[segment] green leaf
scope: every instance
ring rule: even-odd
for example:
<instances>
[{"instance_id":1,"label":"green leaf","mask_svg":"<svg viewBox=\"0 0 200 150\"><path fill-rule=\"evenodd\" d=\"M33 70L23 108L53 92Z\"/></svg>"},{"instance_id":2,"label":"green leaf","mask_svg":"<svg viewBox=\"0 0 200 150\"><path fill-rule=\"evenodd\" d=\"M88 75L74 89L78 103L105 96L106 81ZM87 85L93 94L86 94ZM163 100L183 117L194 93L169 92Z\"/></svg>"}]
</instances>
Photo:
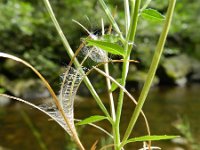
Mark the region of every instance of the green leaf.
<instances>
[{"instance_id":1,"label":"green leaf","mask_svg":"<svg viewBox=\"0 0 200 150\"><path fill-rule=\"evenodd\" d=\"M96 122L107 119L107 117L98 115L94 115L96 116L92 116L85 119L75 124L78 125L83 125L91 123Z\"/></svg>"},{"instance_id":2,"label":"green leaf","mask_svg":"<svg viewBox=\"0 0 200 150\"><path fill-rule=\"evenodd\" d=\"M119 35L107 34L105 34L105 36L104 34L102 38L104 42L116 43L117 42L121 40Z\"/></svg>"},{"instance_id":3,"label":"green leaf","mask_svg":"<svg viewBox=\"0 0 200 150\"><path fill-rule=\"evenodd\" d=\"M179 137L180 136L169 135L171 136L165 135L152 135L150 136L144 136L128 139L130 140L127 140L126 144L129 143L134 142L149 141L154 141L163 140L167 140Z\"/></svg>"},{"instance_id":4,"label":"green leaf","mask_svg":"<svg viewBox=\"0 0 200 150\"><path fill-rule=\"evenodd\" d=\"M148 8L149 9L145 9L144 12L143 10L141 14L143 18L154 21L161 21L165 20L165 16L161 14L161 13L154 9Z\"/></svg>"},{"instance_id":5,"label":"green leaf","mask_svg":"<svg viewBox=\"0 0 200 150\"><path fill-rule=\"evenodd\" d=\"M112 92L115 91L118 87L118 85L113 82L112 83L110 91ZM119 79L116 79L117 82L121 84L122 81L120 77Z\"/></svg>"},{"instance_id":6,"label":"green leaf","mask_svg":"<svg viewBox=\"0 0 200 150\"><path fill-rule=\"evenodd\" d=\"M86 39L86 42L87 40L89 46L95 46L108 52L109 53L117 55L125 56L125 52L123 48L117 44L112 43L104 41L96 40Z\"/></svg>"}]
</instances>

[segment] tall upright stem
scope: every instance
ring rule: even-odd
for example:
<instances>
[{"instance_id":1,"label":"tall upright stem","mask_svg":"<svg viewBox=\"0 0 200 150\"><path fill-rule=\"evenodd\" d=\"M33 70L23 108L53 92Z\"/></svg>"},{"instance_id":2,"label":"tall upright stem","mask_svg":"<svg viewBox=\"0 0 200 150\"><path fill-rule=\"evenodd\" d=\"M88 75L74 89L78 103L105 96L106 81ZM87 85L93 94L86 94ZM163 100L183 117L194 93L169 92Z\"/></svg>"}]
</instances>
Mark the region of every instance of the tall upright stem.
<instances>
[{"instance_id":1,"label":"tall upright stem","mask_svg":"<svg viewBox=\"0 0 200 150\"><path fill-rule=\"evenodd\" d=\"M52 20L59 35L68 54L71 59L72 57L73 59L74 53L71 48L68 42L68 41L63 33L61 28L60 27L59 23L58 23L56 18L54 14L50 4L49 1L50 0L43 0L47 9ZM83 79L84 81L84 82L90 91L92 95L101 109L107 117L108 117L111 122L112 120L112 119L109 114L107 110L102 102L100 98L93 87L90 81L87 77L87 76ZM77 59L74 59L74 63L77 68L82 68L81 67L80 64ZM83 73L85 72L81 69L80 69L81 73Z\"/></svg>"},{"instance_id":2,"label":"tall upright stem","mask_svg":"<svg viewBox=\"0 0 200 150\"><path fill-rule=\"evenodd\" d=\"M133 43L135 36L136 30L137 28L138 16L141 0L135 0L137 1L132 1L131 5L132 7L130 8L135 9L131 11L131 21L128 34L126 38L126 42L124 48L126 52L126 54L124 58L124 61L122 71L122 86L125 86L126 84L126 80L128 72L129 66L129 61L130 55L133 45L129 43ZM122 109L124 96L124 91L120 89L119 97L118 101L116 117L115 128L115 137L116 135L115 141L116 139L115 143L117 150L121 149L120 148L120 121Z\"/></svg>"},{"instance_id":3,"label":"tall upright stem","mask_svg":"<svg viewBox=\"0 0 200 150\"><path fill-rule=\"evenodd\" d=\"M112 91L110 91L111 87L111 82L109 78L106 78L107 89L109 97L110 106L110 110L111 116L113 120L114 123L116 119L115 108L114 101ZM109 75L110 74L109 71L109 67L108 63L105 63L104 65L104 69L106 73L107 74ZM101 22L102 26L102 36L104 36L105 32L104 27L104 23L102 18ZM108 31L108 34L110 34L112 26L111 28L110 26L110 31ZM106 55L107 57L108 55L108 54L106 51ZM106 61L108 61L108 56L106 59Z\"/></svg>"},{"instance_id":4,"label":"tall upright stem","mask_svg":"<svg viewBox=\"0 0 200 150\"><path fill-rule=\"evenodd\" d=\"M138 103L133 113L127 129L126 130L121 146L123 146L130 135L135 124L142 109L142 107L148 94L152 82L160 60L163 49L166 39L170 26L175 6L176 0L169 0L169 6L167 11L165 23L161 34L155 51L151 65L148 73L147 78L144 85L140 95L139 98Z\"/></svg>"},{"instance_id":5,"label":"tall upright stem","mask_svg":"<svg viewBox=\"0 0 200 150\"><path fill-rule=\"evenodd\" d=\"M73 58L74 54L74 53L71 48L64 34L63 33L61 28L54 14L50 4L49 1L50 0L43 0L45 5L52 20L59 35L63 43L64 47L65 47L70 58ZM85 76L84 81L86 85L90 91L92 95L101 109L108 118L111 123L113 122L112 119L109 114L107 110L102 102L100 98L93 87L91 83L87 77L86 78ZM75 133L73 138L74 138L77 143L77 144L81 150L84 150L84 148L77 134L78 133ZM80 64L77 59L74 59L74 63L77 68L82 68L81 67ZM83 73L85 72L81 69L80 69L81 73ZM63 115L64 117L64 114Z\"/></svg>"},{"instance_id":6,"label":"tall upright stem","mask_svg":"<svg viewBox=\"0 0 200 150\"><path fill-rule=\"evenodd\" d=\"M125 31L127 37L129 27L130 25L130 13L129 4L129 0L124 0L124 5L125 19Z\"/></svg>"}]
</instances>

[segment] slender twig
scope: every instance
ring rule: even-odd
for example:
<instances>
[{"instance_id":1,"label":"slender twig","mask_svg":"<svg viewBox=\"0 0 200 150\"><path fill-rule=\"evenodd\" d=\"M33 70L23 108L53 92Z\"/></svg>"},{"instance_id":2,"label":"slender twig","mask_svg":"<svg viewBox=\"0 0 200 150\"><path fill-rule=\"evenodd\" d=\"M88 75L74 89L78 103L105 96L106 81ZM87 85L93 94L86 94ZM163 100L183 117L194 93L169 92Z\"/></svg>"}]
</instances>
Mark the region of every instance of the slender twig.
<instances>
[{"instance_id":1,"label":"slender twig","mask_svg":"<svg viewBox=\"0 0 200 150\"><path fill-rule=\"evenodd\" d=\"M77 21L73 19L72 21L74 22L83 28L91 38L96 39L96 38L93 34L89 32L87 28Z\"/></svg>"},{"instance_id":2,"label":"slender twig","mask_svg":"<svg viewBox=\"0 0 200 150\"><path fill-rule=\"evenodd\" d=\"M114 101L112 92L110 91L111 87L111 83L109 78L106 78L107 89L109 97L110 107L111 115L113 119L113 121L114 123L116 119L115 108ZM109 72L109 68L108 63L105 63L104 65L104 69L107 74L111 74ZM103 18L102 21L102 36L104 36L104 31L105 33L104 27ZM110 34L110 31L112 30L109 30L108 34ZM107 57L108 55L108 53L106 52ZM105 61L108 61L108 58L106 58L107 60Z\"/></svg>"}]
</instances>

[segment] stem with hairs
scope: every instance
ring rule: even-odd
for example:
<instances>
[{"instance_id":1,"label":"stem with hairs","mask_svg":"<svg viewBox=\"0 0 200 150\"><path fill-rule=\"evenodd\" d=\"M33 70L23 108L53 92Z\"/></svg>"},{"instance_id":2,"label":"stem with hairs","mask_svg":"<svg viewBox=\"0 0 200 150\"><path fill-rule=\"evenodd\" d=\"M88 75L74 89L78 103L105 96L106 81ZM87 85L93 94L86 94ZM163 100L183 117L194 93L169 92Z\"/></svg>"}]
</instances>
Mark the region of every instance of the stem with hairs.
<instances>
[{"instance_id":1,"label":"stem with hairs","mask_svg":"<svg viewBox=\"0 0 200 150\"><path fill-rule=\"evenodd\" d=\"M138 104L135 109L133 113L127 129L126 130L126 131L121 144L121 147L124 147L123 146L129 137L136 122L142 109L144 103L149 91L154 77L160 60L163 50L164 46L167 36L170 26L175 6L176 0L169 0L169 6L167 11L165 23L161 34L156 48L155 51L151 65L148 73L147 78L144 85L140 95L139 97Z\"/></svg>"}]
</instances>

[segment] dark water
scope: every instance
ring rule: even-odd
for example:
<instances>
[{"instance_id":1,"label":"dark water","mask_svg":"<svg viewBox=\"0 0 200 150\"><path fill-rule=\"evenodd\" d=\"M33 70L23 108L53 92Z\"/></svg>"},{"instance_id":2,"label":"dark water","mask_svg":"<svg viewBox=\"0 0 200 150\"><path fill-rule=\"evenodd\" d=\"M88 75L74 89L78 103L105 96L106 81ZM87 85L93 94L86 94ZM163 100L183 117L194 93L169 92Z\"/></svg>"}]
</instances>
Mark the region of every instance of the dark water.
<instances>
[{"instance_id":1,"label":"dark water","mask_svg":"<svg viewBox=\"0 0 200 150\"><path fill-rule=\"evenodd\" d=\"M43 114L23 104L18 103L7 107L0 108L0 149L3 147L14 150L37 150L41 149L38 141L44 145L45 145L48 150L73 150L75 146L70 140L65 132L55 122L47 120L50 119ZM144 111L146 114L150 124L152 134L156 135L161 134L181 135L179 131L173 125L181 118L188 118L188 122L190 123L191 131L195 140L198 142L200 138L200 120L199 116L200 112L200 85L195 84L185 87L167 87L153 88L150 93L144 107ZM98 146L103 145L111 141L105 134L90 126L83 127L78 127L79 135L87 149L98 139ZM102 114L92 98L86 98L75 103L75 118L84 118L93 114ZM134 105L127 97L124 101L124 111L122 114L122 124L121 129L122 135L127 126L128 121L134 108ZM187 150L187 144L176 144L170 141L164 141L160 142L153 142L153 145L159 146L166 150L175 150L175 148L181 148ZM142 116L138 121L133 131L133 136L140 136L147 134ZM136 150L142 147L142 143L133 144L127 145L126 150ZM25 121L23 117L22 112L26 114L34 129L31 130L29 125ZM102 126L109 131L111 126L106 122L100 122L98 125ZM102 95L103 101L107 102L106 96ZM137 92L132 92L133 95L137 95Z\"/></svg>"}]
</instances>

